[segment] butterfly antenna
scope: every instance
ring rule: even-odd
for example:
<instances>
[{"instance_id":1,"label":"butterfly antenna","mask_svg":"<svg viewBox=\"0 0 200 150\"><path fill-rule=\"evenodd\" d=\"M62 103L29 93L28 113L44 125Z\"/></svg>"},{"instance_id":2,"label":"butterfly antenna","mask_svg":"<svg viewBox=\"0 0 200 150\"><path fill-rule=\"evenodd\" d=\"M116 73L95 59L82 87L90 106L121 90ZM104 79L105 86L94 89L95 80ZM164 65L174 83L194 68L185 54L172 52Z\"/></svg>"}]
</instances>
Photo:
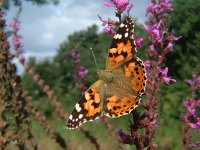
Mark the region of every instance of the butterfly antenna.
<instances>
[{"instance_id":1,"label":"butterfly antenna","mask_svg":"<svg viewBox=\"0 0 200 150\"><path fill-rule=\"evenodd\" d=\"M90 48L90 49L92 53L93 57L97 70L97 72L99 72L99 68L97 64L96 58L94 52L92 48Z\"/></svg>"}]
</instances>

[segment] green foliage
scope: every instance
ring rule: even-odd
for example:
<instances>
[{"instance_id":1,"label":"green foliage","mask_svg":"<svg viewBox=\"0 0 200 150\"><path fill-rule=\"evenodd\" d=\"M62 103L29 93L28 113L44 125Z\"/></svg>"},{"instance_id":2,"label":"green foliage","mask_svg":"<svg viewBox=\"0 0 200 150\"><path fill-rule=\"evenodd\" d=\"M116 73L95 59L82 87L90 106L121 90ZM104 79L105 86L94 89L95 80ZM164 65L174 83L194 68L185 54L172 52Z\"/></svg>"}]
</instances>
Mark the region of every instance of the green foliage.
<instances>
[{"instance_id":1,"label":"green foliage","mask_svg":"<svg viewBox=\"0 0 200 150\"><path fill-rule=\"evenodd\" d=\"M101 66L100 66L102 69L102 64L104 64L106 60L101 58L106 56L106 52L99 46L100 42L98 41L102 40L106 36L102 37L102 36L97 34L97 26L93 25L86 30L83 30L79 32L75 32L74 34L69 36L67 40L63 42L58 50L58 54L55 58L55 62L59 64L62 71L62 75L60 76L65 76L64 80L65 84L66 82L72 80L73 69L73 65L71 59L70 61L69 53L72 49L76 48L79 51L81 59L82 65L84 65L90 72L88 78L90 81L94 81L94 75L97 71L95 67L92 55L90 48L92 48L95 54L98 54L97 61ZM67 89L66 84L63 88Z\"/></svg>"},{"instance_id":2,"label":"green foliage","mask_svg":"<svg viewBox=\"0 0 200 150\"><path fill-rule=\"evenodd\" d=\"M180 40L176 43L174 50L174 52L170 54L169 55L166 60L167 64L170 68L170 74L171 74L178 79L181 79L190 78L195 67L199 62L200 54L199 52L200 48L200 29L199 27L200 23L200 19L199 14L195 14L190 10L197 10L200 8L200 4L199 2L198 4L196 0L191 0L187 1L183 0L175 0L173 1L174 5L174 11L172 11L171 16L170 28L174 30L175 34L178 36L182 36Z\"/></svg>"},{"instance_id":3,"label":"green foliage","mask_svg":"<svg viewBox=\"0 0 200 150\"><path fill-rule=\"evenodd\" d=\"M159 116L160 116L158 129L156 138L159 145L160 149L169 149L178 150L182 148L182 139L181 141L182 135L182 131L181 126L182 128L183 121L180 120L180 115L184 110L182 106L181 108L182 99L183 101L186 97L190 96L189 86L186 84L182 82L179 81L174 84L169 85L171 86L163 85L159 93L159 104L158 108Z\"/></svg>"}]
</instances>

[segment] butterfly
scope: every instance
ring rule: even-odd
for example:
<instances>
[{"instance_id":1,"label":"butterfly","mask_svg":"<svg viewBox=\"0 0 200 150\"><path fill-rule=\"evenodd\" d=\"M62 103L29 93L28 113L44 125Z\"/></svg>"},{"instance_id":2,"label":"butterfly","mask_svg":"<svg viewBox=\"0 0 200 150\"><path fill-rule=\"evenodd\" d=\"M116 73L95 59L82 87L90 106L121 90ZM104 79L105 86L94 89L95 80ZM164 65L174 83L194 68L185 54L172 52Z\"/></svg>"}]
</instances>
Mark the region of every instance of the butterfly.
<instances>
[{"instance_id":1,"label":"butterfly","mask_svg":"<svg viewBox=\"0 0 200 150\"><path fill-rule=\"evenodd\" d=\"M112 118L122 116L129 113L139 104L141 97L144 92L147 78L146 79L145 68L142 60L135 56L136 52L136 44L134 38L134 23L132 18L126 17L123 22L119 25L119 29L114 36L110 47L108 51L105 70L102 70L98 72L99 80L94 83L82 96L80 100L76 105L69 118L67 122L67 129L73 129L77 128L84 123L88 121L92 121L99 118L102 114Z\"/></svg>"}]
</instances>

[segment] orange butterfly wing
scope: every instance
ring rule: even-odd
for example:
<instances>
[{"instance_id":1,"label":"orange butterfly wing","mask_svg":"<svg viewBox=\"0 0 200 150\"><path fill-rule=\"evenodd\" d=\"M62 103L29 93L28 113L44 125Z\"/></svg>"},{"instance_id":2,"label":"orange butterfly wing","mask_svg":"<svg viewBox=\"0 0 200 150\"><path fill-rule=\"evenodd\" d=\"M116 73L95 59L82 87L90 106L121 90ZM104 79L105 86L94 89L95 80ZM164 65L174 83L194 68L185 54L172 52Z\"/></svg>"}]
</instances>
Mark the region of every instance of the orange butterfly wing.
<instances>
[{"instance_id":1,"label":"orange butterfly wing","mask_svg":"<svg viewBox=\"0 0 200 150\"><path fill-rule=\"evenodd\" d=\"M132 19L133 18L127 17L120 25L118 30L116 34L114 35L113 40L110 47L108 51L108 55L106 65L106 69L108 70L112 70L116 68L122 64L130 60L134 57L135 57L136 49L136 43L135 45L133 30L134 32L134 23Z\"/></svg>"},{"instance_id":2,"label":"orange butterfly wing","mask_svg":"<svg viewBox=\"0 0 200 150\"><path fill-rule=\"evenodd\" d=\"M106 90L104 104L104 112L106 116L113 117L118 117L130 113L138 104L145 89L146 79L145 71L143 63L139 58L135 57L136 49L136 44L134 38L134 24L133 20L128 16L120 25L118 30L113 39L112 43L108 52L108 56L106 64L106 70L112 71L113 77L113 81L106 86Z\"/></svg>"},{"instance_id":3,"label":"orange butterfly wing","mask_svg":"<svg viewBox=\"0 0 200 150\"><path fill-rule=\"evenodd\" d=\"M118 117L129 113L138 105L141 98L141 96L144 92L146 83L146 77L144 65L142 61L138 58L136 57L122 65L117 69L113 71L113 82L112 84L107 86L106 99L104 103L104 112L106 116L113 117Z\"/></svg>"},{"instance_id":4,"label":"orange butterfly wing","mask_svg":"<svg viewBox=\"0 0 200 150\"><path fill-rule=\"evenodd\" d=\"M77 128L84 123L88 121L96 119L100 116L102 111L101 104L101 100L100 93L97 91L99 87L100 83L100 81L98 81L92 85L83 95L80 101L76 104L74 109L69 117L68 121L67 122L67 128L69 129L73 129Z\"/></svg>"}]
</instances>

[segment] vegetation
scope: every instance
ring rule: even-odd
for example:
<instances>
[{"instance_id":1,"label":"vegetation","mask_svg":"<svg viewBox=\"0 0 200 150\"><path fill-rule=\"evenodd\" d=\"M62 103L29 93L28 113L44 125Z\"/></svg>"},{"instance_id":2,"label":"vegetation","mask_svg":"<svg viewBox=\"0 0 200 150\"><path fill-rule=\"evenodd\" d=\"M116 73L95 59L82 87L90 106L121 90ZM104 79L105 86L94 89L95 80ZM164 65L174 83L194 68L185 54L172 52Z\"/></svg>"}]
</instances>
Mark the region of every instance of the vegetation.
<instances>
[{"instance_id":1,"label":"vegetation","mask_svg":"<svg viewBox=\"0 0 200 150\"><path fill-rule=\"evenodd\" d=\"M182 147L182 137L183 121L180 120L180 114L186 111L181 105L182 101L191 95L191 92L188 85L184 83L185 79L191 78L193 73L200 74L200 55L199 51L200 47L200 30L199 26L200 22L200 13L194 13L190 10L196 10L200 8L200 3L196 3L196 0L184 1L186 0L173 0L174 10L170 15L169 30L173 30L176 36L182 36L178 42L174 46L173 52L168 55L165 59L165 64L169 69L169 74L178 81L169 86L167 85L162 85L159 94L158 92L159 99L158 110L159 118L158 129L156 133L156 142L158 145L158 149L167 149L180 150ZM94 63L92 54L90 49L92 48L97 59L98 66L100 69L104 68L108 49L111 41L111 38L103 32L98 33L98 28L96 25L92 25L86 29L76 32L67 37L59 46L56 56L51 59L47 59L37 62L35 58L30 58L28 64L33 67L36 73L40 75L40 78L45 80L45 84L48 85L60 101L67 113L71 112L75 104L81 98L81 91L77 90L76 81L73 77L75 67L72 58L70 57L70 53L73 49L77 49L80 54L80 63L90 72L86 77L88 86L97 80L97 69ZM72 149L76 147L81 142L83 147L87 146L89 142L85 138L84 134L77 131L66 131L64 121L57 117L54 106L46 101L47 97L44 89L33 80L32 74L25 72L22 76L22 84L24 89L33 99L33 103L35 106L35 110L39 110L40 113L45 116L48 123L58 131L59 135L65 137L71 144ZM95 122L84 125L97 138L99 143L103 144L103 149L120 148L116 145L116 141L108 142L111 138L105 126L99 121L95 121ZM33 133L44 149L56 149L60 146L56 144L48 145L52 140L46 136L46 134L39 125L36 117L33 121ZM130 116L125 116L125 117L111 120L112 124L116 129L122 128L127 132ZM135 30L140 37L146 37L147 33L142 26L136 23ZM138 51L137 55L145 61L144 53L147 48L147 40L146 38L143 45ZM40 4L44 4L51 1L45 1L35 0L35 3ZM193 140L198 140L200 137L197 133L194 133ZM91 149L94 149L93 144Z\"/></svg>"}]
</instances>

